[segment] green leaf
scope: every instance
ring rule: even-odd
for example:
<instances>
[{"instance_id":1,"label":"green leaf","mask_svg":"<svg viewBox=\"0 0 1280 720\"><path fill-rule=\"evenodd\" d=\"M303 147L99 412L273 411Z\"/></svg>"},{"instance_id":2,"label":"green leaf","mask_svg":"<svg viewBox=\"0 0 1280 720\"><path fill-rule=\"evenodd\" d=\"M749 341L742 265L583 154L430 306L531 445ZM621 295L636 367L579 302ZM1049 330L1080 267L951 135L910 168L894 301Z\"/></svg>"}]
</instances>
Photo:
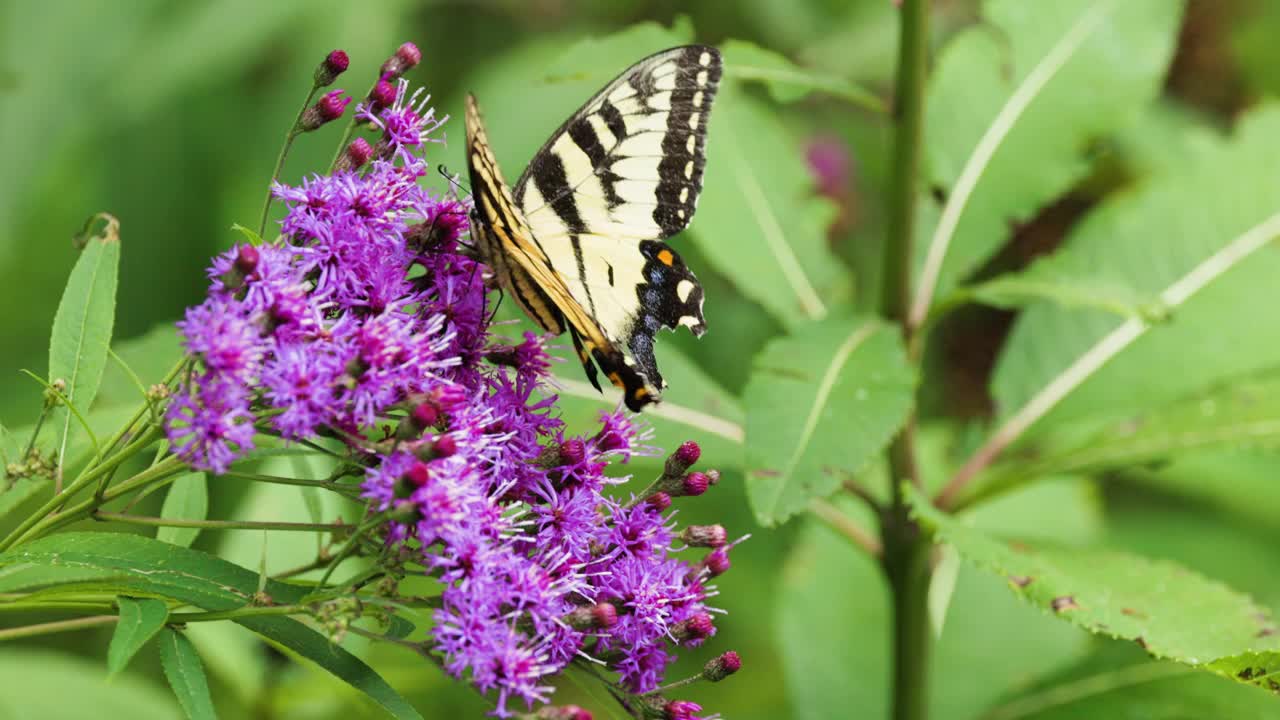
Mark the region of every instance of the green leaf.
<instances>
[{"instance_id":1,"label":"green leaf","mask_svg":"<svg viewBox=\"0 0 1280 720\"><path fill-rule=\"evenodd\" d=\"M1009 236L1009 222L1027 219L1088 175L1091 164L1086 154L1091 143L1127 124L1159 93L1180 25L1181 0L1066 0L1032 8L1023 0L988 0L983 5L984 22L959 33L943 50L928 88L926 127L928 181L949 194L941 220L920 256L920 286L944 294L989 257Z\"/></svg>"},{"instance_id":2,"label":"green leaf","mask_svg":"<svg viewBox=\"0 0 1280 720\"><path fill-rule=\"evenodd\" d=\"M136 594L166 597L209 610L230 610L250 605L259 585L259 574L211 555L137 535L114 533L70 532L40 538L0 554L0 574L9 567L21 565L108 576L115 587L129 588ZM235 621L311 660L369 696L396 717L420 720L420 715L375 672L344 649L333 644L294 620L278 616L249 616ZM278 604L299 603L309 591L307 587L269 580L263 590Z\"/></svg>"},{"instance_id":3,"label":"green leaf","mask_svg":"<svg viewBox=\"0 0 1280 720\"><path fill-rule=\"evenodd\" d=\"M117 221L106 215L106 227L103 234L90 238L72 270L54 318L49 355L49 381L63 380L67 384L63 395L81 412L87 412L98 391L106 364L114 321L120 246ZM72 418L66 407L59 407L51 415L50 422L58 434L57 448L59 459L65 454Z\"/></svg>"},{"instance_id":4,"label":"green leaf","mask_svg":"<svg viewBox=\"0 0 1280 720\"><path fill-rule=\"evenodd\" d=\"M196 472L181 476L171 484L164 501L160 516L169 519L202 520L206 518L208 498L206 476L202 473ZM194 528L161 526L157 530L156 536L158 540L186 547L190 546L199 534L201 528Z\"/></svg>"},{"instance_id":5,"label":"green leaf","mask_svg":"<svg viewBox=\"0 0 1280 720\"><path fill-rule=\"evenodd\" d=\"M784 677L796 719L827 720L836 708L858 708L853 715L861 720L887 720L892 659L890 633L892 622L887 586L875 561L826 528L806 522L784 566L776 606L776 631L784 662ZM1062 668L1088 651L1089 635L1046 617L1012 597L1000 581L961 563L928 673L931 716L953 720L971 720L998 698L1024 687L1033 679ZM971 516L980 527L1002 530L1035 524L1064 542L1081 542L1095 539L1101 528L1100 509L1085 483L1064 481L1030 487ZM864 507L843 499L836 502L867 527L875 521Z\"/></svg>"},{"instance_id":6,"label":"green leaf","mask_svg":"<svg viewBox=\"0 0 1280 720\"><path fill-rule=\"evenodd\" d=\"M767 525L777 524L805 508L811 499L826 496L839 487L846 475L859 472L889 441L909 415L916 380L896 330L870 317L834 318L800 328L797 334L772 341L755 360L754 371L742 397L747 410L746 444L749 498L758 520Z\"/></svg>"},{"instance_id":7,"label":"green leaf","mask_svg":"<svg viewBox=\"0 0 1280 720\"><path fill-rule=\"evenodd\" d=\"M119 617L108 650L107 662L109 671L114 674L123 670L134 655L163 627L168 616L168 608L164 601L151 598L131 598L123 596L117 598Z\"/></svg>"},{"instance_id":8,"label":"green leaf","mask_svg":"<svg viewBox=\"0 0 1280 720\"><path fill-rule=\"evenodd\" d=\"M133 673L123 673L104 683L100 661L59 652L29 644L6 644L0 647L0 676L6 679L0 699L0 716L6 719L83 720L87 717L112 718L129 718L133 720L173 720L181 714L169 693Z\"/></svg>"},{"instance_id":9,"label":"green leaf","mask_svg":"<svg viewBox=\"0 0 1280 720\"><path fill-rule=\"evenodd\" d=\"M357 657L305 625L291 618L276 616L257 616L243 618L237 622L264 637L304 657L369 696L395 717L422 720L422 716L371 668Z\"/></svg>"},{"instance_id":10,"label":"green leaf","mask_svg":"<svg viewBox=\"0 0 1280 720\"><path fill-rule=\"evenodd\" d=\"M1280 404L1271 404L1280 398L1280 375L1268 374L1238 380L1106 427L1077 441L1047 444L1031 461L1014 460L995 467L976 491L982 495L998 492L1013 485L1050 473L1092 473L1131 467L1178 455L1207 450L1273 449L1280 447Z\"/></svg>"},{"instance_id":11,"label":"green leaf","mask_svg":"<svg viewBox=\"0 0 1280 720\"><path fill-rule=\"evenodd\" d=\"M722 86L708 126L708 156L698 211L689 230L702 253L745 296L757 302L787 328L796 328L807 320L821 320L829 314L831 304L849 296L848 271L830 251L825 230L834 216L834 205L814 193L812 181L800 150L772 108L728 84Z\"/></svg>"},{"instance_id":12,"label":"green leaf","mask_svg":"<svg viewBox=\"0 0 1280 720\"><path fill-rule=\"evenodd\" d=\"M1107 644L1078 664L1002 701L982 716L982 720L1080 720L1086 718L1140 718L1144 720L1185 720L1189 718L1263 718L1275 714L1275 700L1246 687L1234 685L1174 663L1152 661L1136 647Z\"/></svg>"},{"instance_id":13,"label":"green leaf","mask_svg":"<svg viewBox=\"0 0 1280 720\"><path fill-rule=\"evenodd\" d=\"M1109 313L1038 304L1022 312L1004 347L990 386L1002 418L1014 417L1052 384L1073 381L1062 399L1031 429L1033 434L1082 419L1119 421L1236 376L1280 366L1280 344L1273 333L1259 332L1256 315L1239 310L1280 305L1280 253L1269 241L1280 229L1280 186L1271 180L1280 161L1280 107L1266 106L1243 118L1229 142L1201 153L1177 170L1106 202L1075 227L1063 248L1044 262L1046 273L1080 282L1130 287L1140 296L1157 297L1172 311L1168 321L1149 326L1136 320L1119 321Z\"/></svg>"},{"instance_id":14,"label":"green leaf","mask_svg":"<svg viewBox=\"0 0 1280 720\"><path fill-rule=\"evenodd\" d=\"M1121 552L1018 543L1010 545L937 510L911 487L904 488L917 519L935 532L939 541L950 543L974 566L1003 578L1017 595L1049 614L1100 635L1137 642L1151 654L1231 677L1216 662L1247 652L1280 649L1268 612L1246 596L1170 562L1152 560Z\"/></svg>"},{"instance_id":15,"label":"green leaf","mask_svg":"<svg viewBox=\"0 0 1280 720\"><path fill-rule=\"evenodd\" d=\"M1125 317L1158 319L1162 313L1155 298L1143 298L1128 287L1100 282L1095 278L1084 280L1055 278L1051 274L1037 271L1045 265L1037 262L1024 272L1003 275L983 283L961 289L952 296L952 300L974 301L1004 309L1017 309L1042 301L1054 303L1066 309L1095 309Z\"/></svg>"},{"instance_id":16,"label":"green leaf","mask_svg":"<svg viewBox=\"0 0 1280 720\"><path fill-rule=\"evenodd\" d=\"M203 666L196 650L189 639L180 632L166 628L160 640L160 657L164 673L180 704L190 720L211 720L217 717L213 704Z\"/></svg>"},{"instance_id":17,"label":"green leaf","mask_svg":"<svg viewBox=\"0 0 1280 720\"><path fill-rule=\"evenodd\" d=\"M723 56L725 78L740 81L762 81L776 101L786 103L802 100L813 92L820 92L844 99L864 108L882 113L887 111L884 101L873 93L844 78L797 66L781 54L744 41L730 39L721 45Z\"/></svg>"}]
</instances>

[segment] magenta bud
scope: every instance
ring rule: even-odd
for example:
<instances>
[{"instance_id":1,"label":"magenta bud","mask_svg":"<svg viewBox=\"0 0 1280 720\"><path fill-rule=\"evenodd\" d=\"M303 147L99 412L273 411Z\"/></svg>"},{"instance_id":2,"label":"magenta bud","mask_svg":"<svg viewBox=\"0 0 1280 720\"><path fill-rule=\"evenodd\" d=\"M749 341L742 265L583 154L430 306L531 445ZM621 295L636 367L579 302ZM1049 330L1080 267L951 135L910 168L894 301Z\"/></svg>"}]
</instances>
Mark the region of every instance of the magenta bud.
<instances>
[{"instance_id":1,"label":"magenta bud","mask_svg":"<svg viewBox=\"0 0 1280 720\"><path fill-rule=\"evenodd\" d=\"M457 453L458 448L456 440L450 435L444 435L437 438L434 443L434 449L436 457L449 457Z\"/></svg>"},{"instance_id":2,"label":"magenta bud","mask_svg":"<svg viewBox=\"0 0 1280 720\"><path fill-rule=\"evenodd\" d=\"M582 631L611 628L616 624L618 615L615 606L607 602L578 608L564 616L565 622L571 627L576 630Z\"/></svg>"},{"instance_id":3,"label":"magenta bud","mask_svg":"<svg viewBox=\"0 0 1280 720\"><path fill-rule=\"evenodd\" d=\"M381 68L381 73L384 78L394 79L400 77L405 72L414 67L421 61L421 52L417 46L411 42L406 42L400 46L392 56L385 61Z\"/></svg>"},{"instance_id":4,"label":"magenta bud","mask_svg":"<svg viewBox=\"0 0 1280 720\"><path fill-rule=\"evenodd\" d=\"M371 90L368 98L372 106L374 111L391 106L394 102L396 97L396 87L386 79L380 79Z\"/></svg>"},{"instance_id":5,"label":"magenta bud","mask_svg":"<svg viewBox=\"0 0 1280 720\"><path fill-rule=\"evenodd\" d=\"M246 276L252 273L258 265L260 258L260 254L256 247L247 244L237 247L237 254L234 264L235 269L241 274Z\"/></svg>"},{"instance_id":6,"label":"magenta bud","mask_svg":"<svg viewBox=\"0 0 1280 720\"><path fill-rule=\"evenodd\" d=\"M585 458L585 445L582 440L575 438L571 438L560 445L560 460L562 465L571 465L581 463Z\"/></svg>"},{"instance_id":7,"label":"magenta bud","mask_svg":"<svg viewBox=\"0 0 1280 720\"><path fill-rule=\"evenodd\" d=\"M663 708L663 717L667 720L693 720L695 714L701 711L702 707L698 704L690 701L680 700L675 700L667 703Z\"/></svg>"},{"instance_id":8,"label":"magenta bud","mask_svg":"<svg viewBox=\"0 0 1280 720\"><path fill-rule=\"evenodd\" d=\"M342 116L352 98L342 96L343 91L339 89L325 94L317 103L306 110L298 121L297 130L301 132L307 132L312 131Z\"/></svg>"},{"instance_id":9,"label":"magenta bud","mask_svg":"<svg viewBox=\"0 0 1280 720\"><path fill-rule=\"evenodd\" d=\"M430 474L429 467L424 463L418 462L411 466L403 478L416 487L423 487L429 480Z\"/></svg>"},{"instance_id":10,"label":"magenta bud","mask_svg":"<svg viewBox=\"0 0 1280 720\"><path fill-rule=\"evenodd\" d=\"M314 81L315 87L326 87L332 84L337 77L349 68L349 57L343 50L332 50L317 68L314 75Z\"/></svg>"},{"instance_id":11,"label":"magenta bud","mask_svg":"<svg viewBox=\"0 0 1280 720\"><path fill-rule=\"evenodd\" d=\"M727 533L724 527L720 525L691 526L685 528L680 535L681 540L690 546L717 548L724 546L727 541Z\"/></svg>"},{"instance_id":12,"label":"magenta bud","mask_svg":"<svg viewBox=\"0 0 1280 720\"><path fill-rule=\"evenodd\" d=\"M697 471L687 474L682 480L681 485L682 494L686 496L697 496L705 493L710 484L709 477L705 474Z\"/></svg>"},{"instance_id":13,"label":"magenta bud","mask_svg":"<svg viewBox=\"0 0 1280 720\"><path fill-rule=\"evenodd\" d=\"M576 705L571 705L567 706L544 706L532 717L536 720L593 720L592 714L588 711Z\"/></svg>"},{"instance_id":14,"label":"magenta bud","mask_svg":"<svg viewBox=\"0 0 1280 720\"><path fill-rule=\"evenodd\" d=\"M703 562L708 572L709 576L714 577L721 575L728 571L731 566L727 551L723 548L718 548L707 555Z\"/></svg>"},{"instance_id":15,"label":"magenta bud","mask_svg":"<svg viewBox=\"0 0 1280 720\"><path fill-rule=\"evenodd\" d=\"M355 138L348 146L335 167L335 171L350 171L358 169L367 163L373 155L373 149L364 138Z\"/></svg>"},{"instance_id":16,"label":"magenta bud","mask_svg":"<svg viewBox=\"0 0 1280 720\"><path fill-rule=\"evenodd\" d=\"M411 416L415 424L424 429L435 425L439 420L439 410L433 403L425 402L414 407L411 412Z\"/></svg>"},{"instance_id":17,"label":"magenta bud","mask_svg":"<svg viewBox=\"0 0 1280 720\"><path fill-rule=\"evenodd\" d=\"M658 491L648 497L645 502L651 507L655 509L659 512L663 512L670 508L672 501L671 497L667 492Z\"/></svg>"},{"instance_id":18,"label":"magenta bud","mask_svg":"<svg viewBox=\"0 0 1280 720\"><path fill-rule=\"evenodd\" d=\"M708 662L704 667L702 677L710 682L718 682L726 677L735 673L741 668L741 659L736 651L728 651Z\"/></svg>"},{"instance_id":19,"label":"magenta bud","mask_svg":"<svg viewBox=\"0 0 1280 720\"><path fill-rule=\"evenodd\" d=\"M675 455L686 467L691 466L699 460L701 453L700 446L694 441L690 440L683 443L677 450Z\"/></svg>"},{"instance_id":20,"label":"magenta bud","mask_svg":"<svg viewBox=\"0 0 1280 720\"><path fill-rule=\"evenodd\" d=\"M699 613L671 627L671 634L679 643L699 642L709 637L715 633L715 627L711 616L706 613Z\"/></svg>"}]
</instances>

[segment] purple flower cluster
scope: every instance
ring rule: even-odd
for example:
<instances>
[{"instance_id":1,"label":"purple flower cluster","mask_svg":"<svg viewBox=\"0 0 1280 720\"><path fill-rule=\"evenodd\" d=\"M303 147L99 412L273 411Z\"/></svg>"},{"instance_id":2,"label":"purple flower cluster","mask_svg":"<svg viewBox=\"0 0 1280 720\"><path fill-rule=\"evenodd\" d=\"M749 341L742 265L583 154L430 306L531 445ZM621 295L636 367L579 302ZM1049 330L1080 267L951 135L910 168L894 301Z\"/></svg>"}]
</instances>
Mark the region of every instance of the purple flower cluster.
<instances>
[{"instance_id":1,"label":"purple flower cluster","mask_svg":"<svg viewBox=\"0 0 1280 720\"><path fill-rule=\"evenodd\" d=\"M708 581L729 568L725 531L720 526L677 528L669 511L672 496L701 494L716 476L687 470L698 460L698 446L688 442L669 458L661 480L641 496L620 497L605 469L637 455L653 455L646 430L621 412L602 413L599 431L582 436L567 435L548 389L550 361L543 338L529 333L513 342L492 336L483 266L457 250L468 225L468 203L425 191L417 182L428 172L423 150L442 121L401 80L393 102L364 104L357 113L383 133L365 170L343 170L273 190L287 205L282 242L236 247L213 262L208 298L178 323L188 352L199 362L166 413L166 431L176 454L195 467L221 473L253 449L258 432L294 441L324 436L345 439L356 461L367 468L362 487L372 512L384 514L386 540L444 586L432 633L446 670L496 697L496 716L510 717L512 704L533 708L551 697L550 679L575 659L607 666L636 695L657 689L678 646L697 646L716 632L706 601L715 594ZM709 548L694 564L677 557L676 549Z\"/></svg>"}]
</instances>

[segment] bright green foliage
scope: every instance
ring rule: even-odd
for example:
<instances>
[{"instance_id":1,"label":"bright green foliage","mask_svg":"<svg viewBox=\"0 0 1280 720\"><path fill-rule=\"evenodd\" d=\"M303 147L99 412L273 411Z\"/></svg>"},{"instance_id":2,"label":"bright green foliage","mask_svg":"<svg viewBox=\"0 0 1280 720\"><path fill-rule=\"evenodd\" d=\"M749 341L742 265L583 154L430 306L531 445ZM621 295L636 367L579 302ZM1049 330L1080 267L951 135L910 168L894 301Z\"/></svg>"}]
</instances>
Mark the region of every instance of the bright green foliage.
<instances>
[{"instance_id":1,"label":"bright green foliage","mask_svg":"<svg viewBox=\"0 0 1280 720\"><path fill-rule=\"evenodd\" d=\"M987 0L981 7L985 22L960 33L945 47L930 80L926 122L927 179L946 193L953 191L981 139L1006 110L1017 92L1032 92L1030 105L1002 137L959 219L939 275L939 299L961 279L988 258L1008 236L1009 222L1023 221L1085 177L1091 167L1086 146L1127 123L1158 93L1172 52L1183 4L1180 0L1068 0L1033 5L1022 0ZM924 262L926 245L916 260Z\"/></svg>"},{"instance_id":2,"label":"bright green foliage","mask_svg":"<svg viewBox=\"0 0 1280 720\"><path fill-rule=\"evenodd\" d=\"M115 316L116 290L120 251L120 240L115 220L111 218L102 234L89 239L72 271L54 319L49 355L48 381L52 383L62 379L65 383L63 394L67 401L83 413L87 411L98 391L106 364ZM67 408L61 406L52 414L51 423L56 433L59 458L65 450L73 418Z\"/></svg>"},{"instance_id":3,"label":"bright green foliage","mask_svg":"<svg viewBox=\"0 0 1280 720\"><path fill-rule=\"evenodd\" d=\"M726 77L740 81L760 81L764 83L775 100L786 103L801 100L815 92L822 92L874 110L884 111L883 101L868 91L838 76L816 72L799 67L782 55L750 43L736 40L725 41L721 48L724 58Z\"/></svg>"},{"instance_id":4,"label":"bright green foliage","mask_svg":"<svg viewBox=\"0 0 1280 720\"><path fill-rule=\"evenodd\" d=\"M164 601L152 598L133 598L121 596L116 599L119 615L108 651L107 661L110 672L116 673L124 669L134 655L163 627L168 615L168 608Z\"/></svg>"},{"instance_id":5,"label":"bright green foliage","mask_svg":"<svg viewBox=\"0 0 1280 720\"><path fill-rule=\"evenodd\" d=\"M1006 699L984 716L982 720L1080 720L1086 718L1141 718L1145 720L1183 720L1189 718L1268 718L1275 710L1275 700L1253 690L1206 675L1174 663L1151 661L1139 648L1108 644L1099 648L1078 664Z\"/></svg>"},{"instance_id":6,"label":"bright green foliage","mask_svg":"<svg viewBox=\"0 0 1280 720\"><path fill-rule=\"evenodd\" d=\"M19 719L60 720L83 720L89 716L107 718L129 718L137 720L175 720L181 713L172 697L163 687L130 673L122 674L105 683L101 662L64 652L35 647L25 644L7 643L0 647L0 677L6 678L3 694L0 698L0 717Z\"/></svg>"},{"instance_id":7,"label":"bright green foliage","mask_svg":"<svg viewBox=\"0 0 1280 720\"><path fill-rule=\"evenodd\" d=\"M1271 180L1280 158L1280 108L1268 107L1248 115L1238 124L1231 142L1214 151L1205 151L1180 169L1107 201L1071 233L1064 248L1042 264L1058 278L1129 287L1138 297L1159 295L1181 278L1220 259L1215 253L1280 212L1280 185ZM1280 345L1274 333L1262 332L1256 315L1239 309L1272 307L1280 302L1280 287L1273 280L1280 272L1280 253L1266 246L1232 268L1151 329L1064 400L1041 424L1046 427L1085 417L1120 419L1171 401L1231 377L1280 365ZM1000 358L991 388L1001 414L1013 412L1121 322L1113 314L1038 304L1021 314Z\"/></svg>"},{"instance_id":8,"label":"bright green foliage","mask_svg":"<svg viewBox=\"0 0 1280 720\"><path fill-rule=\"evenodd\" d=\"M915 381L896 330L871 317L833 318L803 327L794 334L771 342L756 360L754 372L743 396L747 411L747 442L748 486L753 509L761 523L776 524L805 509L810 500L831 494L850 474L858 472L890 441L910 412Z\"/></svg>"},{"instance_id":9,"label":"bright green foliage","mask_svg":"<svg viewBox=\"0 0 1280 720\"><path fill-rule=\"evenodd\" d=\"M204 473L195 472L180 477L172 483L167 492L160 516L171 519L202 520L206 518L208 498L206 477ZM199 528L163 526L157 529L156 536L158 540L188 547L192 544L200 532Z\"/></svg>"},{"instance_id":10,"label":"bright green foliage","mask_svg":"<svg viewBox=\"0 0 1280 720\"><path fill-rule=\"evenodd\" d=\"M1047 545L1007 544L940 512L908 489L917 518L936 533L939 541L953 544L969 562L1008 581L1013 591L1043 611L1098 634L1136 642L1153 655L1227 674L1214 662L1252 650L1280 649L1280 641L1269 613L1247 596L1171 563L1108 550L1065 549Z\"/></svg>"},{"instance_id":11,"label":"bright green foliage","mask_svg":"<svg viewBox=\"0 0 1280 720\"><path fill-rule=\"evenodd\" d=\"M0 555L0 572L19 563L44 570L43 578L53 578L56 572L71 572L70 579L76 584L165 597L208 610L231 610L252 604L259 581L259 574L210 555L139 536L97 533L64 533L36 540ZM250 616L235 619L238 623L311 660L364 693L398 718L421 718L415 710L365 663L298 621L282 616ZM298 603L308 593L305 587L268 580L264 590L277 604Z\"/></svg>"},{"instance_id":12,"label":"bright green foliage","mask_svg":"<svg viewBox=\"0 0 1280 720\"><path fill-rule=\"evenodd\" d=\"M172 629L165 629L160 640L160 656L164 673L178 700L189 720L213 720L217 717L202 663L194 646L182 633Z\"/></svg>"}]
</instances>

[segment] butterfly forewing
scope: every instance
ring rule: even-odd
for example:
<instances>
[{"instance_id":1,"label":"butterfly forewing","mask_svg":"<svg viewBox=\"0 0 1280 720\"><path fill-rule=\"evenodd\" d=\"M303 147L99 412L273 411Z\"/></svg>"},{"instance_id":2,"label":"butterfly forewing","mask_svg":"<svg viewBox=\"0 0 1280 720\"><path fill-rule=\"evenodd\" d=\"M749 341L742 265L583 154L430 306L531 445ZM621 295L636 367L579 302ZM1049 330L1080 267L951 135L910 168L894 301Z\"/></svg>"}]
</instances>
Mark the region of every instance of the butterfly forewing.
<instances>
[{"instance_id":1,"label":"butterfly forewing","mask_svg":"<svg viewBox=\"0 0 1280 720\"><path fill-rule=\"evenodd\" d=\"M534 322L555 333L546 308L557 310L568 325L585 363L588 355L623 392L632 410L657 399L663 383L653 355L653 338L659 327L689 326L697 336L705 332L700 284L675 251L662 241L686 228L694 212L704 169L707 118L721 72L720 54L713 47L689 46L667 50L641 60L604 87L565 122L540 149L510 194L489 149L474 101L468 104L468 149L479 224L492 223L477 230L482 254L502 253L489 264Z\"/></svg>"}]
</instances>

